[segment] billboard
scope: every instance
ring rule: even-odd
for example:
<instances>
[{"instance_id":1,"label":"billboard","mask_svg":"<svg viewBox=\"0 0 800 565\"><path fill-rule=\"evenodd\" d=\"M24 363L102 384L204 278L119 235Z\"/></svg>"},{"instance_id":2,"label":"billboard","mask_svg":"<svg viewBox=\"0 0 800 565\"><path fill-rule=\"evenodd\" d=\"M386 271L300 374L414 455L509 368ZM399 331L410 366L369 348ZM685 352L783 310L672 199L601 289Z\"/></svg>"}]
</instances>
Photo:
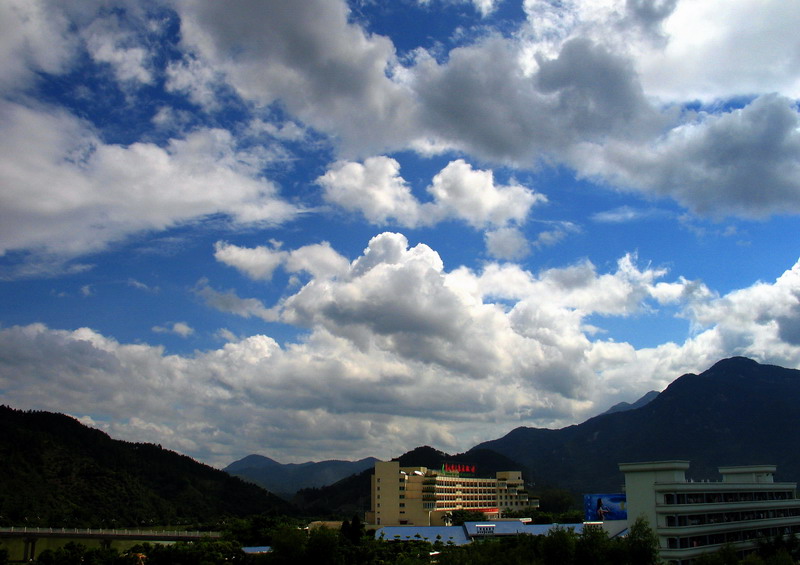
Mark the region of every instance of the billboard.
<instances>
[{"instance_id":1,"label":"billboard","mask_svg":"<svg viewBox=\"0 0 800 565\"><path fill-rule=\"evenodd\" d=\"M590 494L584 495L584 505L585 521L627 520L626 494L616 494Z\"/></svg>"}]
</instances>

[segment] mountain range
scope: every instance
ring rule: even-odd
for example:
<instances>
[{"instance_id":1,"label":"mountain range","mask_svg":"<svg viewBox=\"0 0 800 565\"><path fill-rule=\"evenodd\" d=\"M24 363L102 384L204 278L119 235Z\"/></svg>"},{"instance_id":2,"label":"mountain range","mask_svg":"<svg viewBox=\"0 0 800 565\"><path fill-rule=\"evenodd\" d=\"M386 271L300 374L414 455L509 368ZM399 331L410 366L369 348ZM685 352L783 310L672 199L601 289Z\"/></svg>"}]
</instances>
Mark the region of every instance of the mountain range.
<instances>
[{"instance_id":1,"label":"mountain range","mask_svg":"<svg viewBox=\"0 0 800 565\"><path fill-rule=\"evenodd\" d=\"M702 374L686 374L678 378L661 393L649 393L633 404L624 403L582 423L560 429L520 427L501 438L482 443L460 455L450 455L428 448L419 448L399 457L401 465L438 467L445 459L476 464L480 473L488 475L499 469L484 462L487 454L502 455L502 468L521 470L533 494L539 494L553 488L566 489L576 494L620 491L624 479L617 466L622 462L680 459L692 462L687 475L698 480L719 480L717 467L728 465L777 464L776 480L795 482L800 480L800 441L794 433L800 426L800 371L762 364L746 358L736 357L720 361ZM366 509L369 502L369 470L330 486L297 493L306 505L322 507L321 499L336 509L337 503L348 501L350 511L355 501L361 501L360 509Z\"/></svg>"},{"instance_id":2,"label":"mountain range","mask_svg":"<svg viewBox=\"0 0 800 565\"><path fill-rule=\"evenodd\" d=\"M800 425L800 371L762 364L749 359L738 357L720 361L702 374L684 374L649 402L639 408L599 415L581 424L555 430L520 427L501 438L479 444L474 449L493 450L516 461L530 472L529 479L539 484L553 484L578 492L598 492L619 489L623 479L617 464L623 462L677 459L689 460L691 464L688 475L696 479L718 479L717 467L725 465L777 464L776 480L800 480L800 443L794 432Z\"/></svg>"},{"instance_id":3,"label":"mountain range","mask_svg":"<svg viewBox=\"0 0 800 565\"><path fill-rule=\"evenodd\" d=\"M54 526L205 522L258 513L351 516L368 508L373 459L283 465L264 456L252 455L230 464L226 473L155 445L122 442L62 414L20 411L0 405L0 517L11 525L36 522ZM521 470L533 495L555 488L581 493L619 491L623 478L617 467L622 462L675 459L689 460L691 478L718 480L718 465L777 464L776 480L795 482L800 478L800 442L794 432L800 428L800 372L738 357L720 361L702 374L684 374L659 394L650 393L632 405L624 403L580 424L558 429L519 427L500 438L479 444L463 454L450 455L429 447L420 447L398 457L402 465L438 468L446 461L476 464L479 473L490 476L498 470ZM292 499L290 504L258 486L258 482Z\"/></svg>"},{"instance_id":4,"label":"mountain range","mask_svg":"<svg viewBox=\"0 0 800 565\"><path fill-rule=\"evenodd\" d=\"M289 499L300 489L319 487L332 484L348 476L373 468L376 458L370 457L353 462L349 461L332 460L317 462L309 462L298 464L282 464L270 458L261 455L253 454L236 461L224 468L226 472L252 482L282 497Z\"/></svg>"}]
</instances>

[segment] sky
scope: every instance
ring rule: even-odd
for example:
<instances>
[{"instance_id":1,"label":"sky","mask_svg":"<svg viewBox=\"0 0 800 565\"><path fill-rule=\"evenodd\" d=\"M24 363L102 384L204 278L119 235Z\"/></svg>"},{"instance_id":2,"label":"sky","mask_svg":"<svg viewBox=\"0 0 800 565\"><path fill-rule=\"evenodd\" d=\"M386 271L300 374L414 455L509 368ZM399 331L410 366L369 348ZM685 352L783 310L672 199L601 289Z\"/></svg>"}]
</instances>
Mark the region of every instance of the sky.
<instances>
[{"instance_id":1,"label":"sky","mask_svg":"<svg viewBox=\"0 0 800 565\"><path fill-rule=\"evenodd\" d=\"M247 0L232 2L193 0L0 0L0 402L18 409L59 411L126 441L157 443L219 468L254 452L285 463L332 459L391 458L423 444L454 454L523 426L558 428L580 422L732 355L800 369L800 2L781 0Z\"/></svg>"}]
</instances>

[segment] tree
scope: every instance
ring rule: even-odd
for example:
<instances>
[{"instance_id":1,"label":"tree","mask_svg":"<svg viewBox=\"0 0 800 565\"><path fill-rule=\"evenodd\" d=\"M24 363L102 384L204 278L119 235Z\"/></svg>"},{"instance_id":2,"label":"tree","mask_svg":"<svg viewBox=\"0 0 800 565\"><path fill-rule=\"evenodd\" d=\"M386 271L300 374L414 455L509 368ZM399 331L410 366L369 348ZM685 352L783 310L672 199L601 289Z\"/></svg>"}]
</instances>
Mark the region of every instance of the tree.
<instances>
[{"instance_id":1,"label":"tree","mask_svg":"<svg viewBox=\"0 0 800 565\"><path fill-rule=\"evenodd\" d=\"M639 516L630 527L626 539L628 558L628 562L632 565L656 565L660 563L659 554L659 542L657 534L651 529L646 518Z\"/></svg>"},{"instance_id":2,"label":"tree","mask_svg":"<svg viewBox=\"0 0 800 565\"><path fill-rule=\"evenodd\" d=\"M272 549L271 560L275 563L279 564L294 565L305 562L304 560L308 538L304 530L285 524L276 528L272 535Z\"/></svg>"},{"instance_id":3,"label":"tree","mask_svg":"<svg viewBox=\"0 0 800 565\"><path fill-rule=\"evenodd\" d=\"M539 508L542 512L546 512L556 514L564 513L579 508L580 506L576 495L568 490L555 488L551 488L543 491L539 494Z\"/></svg>"},{"instance_id":4,"label":"tree","mask_svg":"<svg viewBox=\"0 0 800 565\"><path fill-rule=\"evenodd\" d=\"M572 530L558 527L551 529L542 541L541 549L544 565L567 565L574 562L576 546L576 535Z\"/></svg>"},{"instance_id":5,"label":"tree","mask_svg":"<svg viewBox=\"0 0 800 565\"><path fill-rule=\"evenodd\" d=\"M606 532L602 527L586 525L577 540L575 547L575 562L584 565L602 565L613 562L608 559L608 555L611 543Z\"/></svg>"},{"instance_id":6,"label":"tree","mask_svg":"<svg viewBox=\"0 0 800 565\"><path fill-rule=\"evenodd\" d=\"M484 514L481 512L465 510L454 510L451 514L452 525L456 526L458 525L462 525L466 522L477 521L483 521L486 519Z\"/></svg>"},{"instance_id":7,"label":"tree","mask_svg":"<svg viewBox=\"0 0 800 565\"><path fill-rule=\"evenodd\" d=\"M358 515L357 514L353 516L352 521L344 520L341 527L340 533L342 538L354 545L358 545L360 544L365 533L365 528Z\"/></svg>"},{"instance_id":8,"label":"tree","mask_svg":"<svg viewBox=\"0 0 800 565\"><path fill-rule=\"evenodd\" d=\"M305 557L304 562L322 565L336 565L342 562L342 556L339 543L340 539L339 533L324 526L323 527L315 528L310 531L306 545Z\"/></svg>"}]
</instances>

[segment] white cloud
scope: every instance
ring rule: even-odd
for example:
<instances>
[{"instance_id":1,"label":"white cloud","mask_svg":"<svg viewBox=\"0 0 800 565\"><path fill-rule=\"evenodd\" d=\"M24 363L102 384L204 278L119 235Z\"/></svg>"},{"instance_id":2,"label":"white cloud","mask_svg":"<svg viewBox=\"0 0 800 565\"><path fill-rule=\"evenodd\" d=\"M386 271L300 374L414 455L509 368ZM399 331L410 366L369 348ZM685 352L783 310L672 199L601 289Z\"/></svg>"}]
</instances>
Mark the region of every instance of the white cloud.
<instances>
[{"instance_id":1,"label":"white cloud","mask_svg":"<svg viewBox=\"0 0 800 565\"><path fill-rule=\"evenodd\" d=\"M152 83L153 79L149 61L150 55L146 48L138 44L137 38L132 31L121 29L118 19L113 16L103 18L98 18L82 31L88 51L95 61L111 65L118 80L122 82L137 82L145 84Z\"/></svg>"},{"instance_id":2,"label":"white cloud","mask_svg":"<svg viewBox=\"0 0 800 565\"><path fill-rule=\"evenodd\" d=\"M502 0L439 0L443 3L464 4L472 4L477 12L483 17L490 15L495 10L497 6ZM432 0L416 0L421 5L428 6L434 3Z\"/></svg>"},{"instance_id":3,"label":"white cloud","mask_svg":"<svg viewBox=\"0 0 800 565\"><path fill-rule=\"evenodd\" d=\"M780 0L765 0L763 9L743 0L696 2L620 0L527 1L524 5L529 22L511 37L488 34L471 44L456 47L440 58L419 48L412 62L397 62L391 42L347 21L348 10L344 2L326 2L302 12L292 6L273 1L271 10L252 10L249 2L226 8L193 1L180 6L184 44L189 54L179 87L207 106L214 100L209 73L212 68L246 99L263 105L279 100L304 123L334 136L341 156L411 148L421 152L462 151L479 158L528 168L544 162L569 165L605 184L618 183L638 191L672 197L699 214L727 209L730 214L773 214L786 202L795 211L793 134L751 110L751 124L733 127L737 115L719 108L698 127L693 115L664 104L702 99L708 101L780 91L793 98L799 90L795 69L800 63L793 30L800 19L800 8ZM329 201L362 213L375 224L413 227L434 221L414 198L390 158L374 158L363 163L340 162L322 177ZM777 167L715 161L715 141L723 141L729 156L737 146L749 144L757 119L783 143L767 143L760 148L761 161ZM736 202L743 175L752 170L763 179L767 201L752 208ZM718 119L723 129L728 138L715 136L710 124ZM686 146L686 135L698 131L692 147ZM486 14L495 6L488 2L476 6Z\"/></svg>"},{"instance_id":4,"label":"white cloud","mask_svg":"<svg viewBox=\"0 0 800 565\"><path fill-rule=\"evenodd\" d=\"M127 285L134 288L147 292L156 293L160 292L160 288L158 286L152 287L142 282L132 278L127 281Z\"/></svg>"},{"instance_id":5,"label":"white cloud","mask_svg":"<svg viewBox=\"0 0 800 565\"><path fill-rule=\"evenodd\" d=\"M185 322L175 322L170 325L162 326L155 326L151 329L156 333L168 333L177 335L184 338L194 334L195 330Z\"/></svg>"},{"instance_id":6,"label":"white cloud","mask_svg":"<svg viewBox=\"0 0 800 565\"><path fill-rule=\"evenodd\" d=\"M326 200L347 210L361 212L369 222L383 226L390 221L395 221L401 225L411 227L429 222L424 216L424 207L413 195L409 186L399 173L400 165L396 160L388 157L372 157L365 160L363 164L355 162L342 162L334 163L325 174L316 180L324 189L324 196Z\"/></svg>"},{"instance_id":7,"label":"white cloud","mask_svg":"<svg viewBox=\"0 0 800 565\"><path fill-rule=\"evenodd\" d=\"M234 290L222 291L217 291L211 287L206 279L201 279L194 287L194 292L206 302L206 304L220 311L230 313L247 318L254 317L269 322L275 321L279 318L274 308L266 308L260 300L253 298L240 298Z\"/></svg>"},{"instance_id":8,"label":"white cloud","mask_svg":"<svg viewBox=\"0 0 800 565\"><path fill-rule=\"evenodd\" d=\"M532 206L547 200L545 196L519 184L502 185L496 184L491 170L476 170L462 159L452 161L434 176L427 190L433 200L429 202L420 202L413 194L408 184L399 174L400 165L396 160L386 157L367 158L363 165L356 162L340 162L335 164L316 181L323 186L325 199L347 210L361 212L369 222L380 225L393 221L404 227L428 225L450 218L462 220L477 229L499 228L524 223Z\"/></svg>"},{"instance_id":9,"label":"white cloud","mask_svg":"<svg viewBox=\"0 0 800 565\"><path fill-rule=\"evenodd\" d=\"M697 213L716 216L733 215L758 218L781 213L797 213L800 209L800 117L795 102L776 95L767 95L757 99L744 108L717 115L700 114L696 121L677 127L650 145L611 142L602 146L586 143L574 152L574 161L582 174L611 180L618 185L662 196L669 196Z\"/></svg>"},{"instance_id":10,"label":"white cloud","mask_svg":"<svg viewBox=\"0 0 800 565\"><path fill-rule=\"evenodd\" d=\"M717 100L749 94L780 92L792 97L798 97L800 83L796 77L800 58L795 28L800 16L800 9L795 3L771 0L754 3L747 0L657 0L568 0L557 2L545 0L526 0L524 4L529 26L522 30L527 42L525 49L531 56L538 53L553 57L569 39L581 37L605 44L616 51L625 53L631 58L647 92L666 101ZM529 69L536 69L536 63L529 60Z\"/></svg>"},{"instance_id":11,"label":"white cloud","mask_svg":"<svg viewBox=\"0 0 800 565\"><path fill-rule=\"evenodd\" d=\"M434 177L431 185L428 189L438 206L447 212L447 215L464 219L474 227L503 226L509 223L523 223L531 207L535 204L547 200L544 196L522 186L515 184L504 186L495 185L492 172L485 170L475 170L467 163L460 159L450 163Z\"/></svg>"},{"instance_id":12,"label":"white cloud","mask_svg":"<svg viewBox=\"0 0 800 565\"><path fill-rule=\"evenodd\" d=\"M628 205L624 205L617 208L596 213L592 215L592 220L601 223L623 223L637 221L651 217L655 215L663 215L663 213L653 209L646 209L636 208Z\"/></svg>"},{"instance_id":13,"label":"white cloud","mask_svg":"<svg viewBox=\"0 0 800 565\"><path fill-rule=\"evenodd\" d=\"M291 113L320 130L339 135L344 146L359 151L384 147L391 138L402 138L407 130L407 118L413 105L403 86L387 77L394 65L394 47L387 38L368 34L357 25L348 23L348 8L344 2L321 0L301 4L293 2L241 2L234 5L223 5L199 1L182 2L177 7L181 17L181 33L185 49L195 54L196 64L217 69L242 97L267 105L280 98ZM190 91L194 83L191 79L185 84Z\"/></svg>"},{"instance_id":14,"label":"white cloud","mask_svg":"<svg viewBox=\"0 0 800 565\"><path fill-rule=\"evenodd\" d=\"M571 234L578 233L582 230L578 225L567 221L559 222L547 222L550 228L539 233L532 245L537 248L542 248L552 246L557 244Z\"/></svg>"},{"instance_id":15,"label":"white cloud","mask_svg":"<svg viewBox=\"0 0 800 565\"><path fill-rule=\"evenodd\" d=\"M745 0L706 0L699 2L682 0L662 25L669 42L661 49L641 52L637 61L645 88L650 92L668 100L687 100L698 99L710 101L746 94L780 92L793 98L800 98L800 40L795 32L800 18L800 4L778 0L766 0L756 3Z\"/></svg>"},{"instance_id":16,"label":"white cloud","mask_svg":"<svg viewBox=\"0 0 800 565\"><path fill-rule=\"evenodd\" d=\"M254 248L245 248L229 244L225 242L216 242L214 255L215 259L245 273L250 278L256 280L270 280L275 269L285 260L286 252L262 246Z\"/></svg>"},{"instance_id":17,"label":"white cloud","mask_svg":"<svg viewBox=\"0 0 800 565\"><path fill-rule=\"evenodd\" d=\"M306 246L290 251L280 251L274 242L273 247L259 246L255 248L246 248L218 241L215 245L215 257L218 261L235 268L254 280L270 280L274 270L280 266L290 273L306 272L316 277L328 277L346 271L348 264L347 259L340 255L326 242Z\"/></svg>"},{"instance_id":18,"label":"white cloud","mask_svg":"<svg viewBox=\"0 0 800 565\"><path fill-rule=\"evenodd\" d=\"M194 0L175 5L180 19L183 59L166 64L167 90L186 93L191 100L209 110L219 109L220 96L230 96L231 88L247 102L263 108L276 101L289 112L289 119L260 128L279 139L301 140L306 127L329 134L340 156L363 156L386 150L463 151L473 157L529 168L543 163L568 164L606 184L618 183L635 190L672 197L700 214L722 209L736 215L767 215L783 209L796 210L794 136L797 109L786 101L782 119L754 106L742 115L713 105L714 116L696 117L665 104L699 100L710 102L778 92L784 101L800 97L798 40L794 31L800 19L797 3L767 0L756 5L746 0L679 1L603 0L525 1L528 22L507 36L485 34L470 44L454 48L441 58L418 48L412 61L398 61L391 41L350 21L346 2L317 0L302 7L292 2L241 2L232 7ZM95 61L110 63L121 81L152 82L155 71L147 42L157 36L143 32L151 26L144 11L128 7L128 20L100 14L98 3L64 7L58 3L12 2L3 4L5 59L0 61L10 88L25 87L39 71L58 74L68 69L80 47L79 36ZM363 163L343 162L330 170L329 200L362 212L375 223L411 226L433 222L386 158ZM760 145L761 163L717 161L724 148L728 155L757 137L759 123L777 141ZM739 190L752 194L744 177L750 171L763 180L764 202L750 202ZM476 9L486 16L496 8L496 1L475 0ZM362 186L372 179L376 192L370 200ZM695 149L694 159L680 160Z\"/></svg>"},{"instance_id":19,"label":"white cloud","mask_svg":"<svg viewBox=\"0 0 800 565\"><path fill-rule=\"evenodd\" d=\"M104 144L87 124L62 111L1 102L0 119L4 132L0 147L0 251L25 250L61 255L68 257L102 249L110 243L144 230L162 229L217 213L227 214L236 221L276 224L289 220L298 212L296 208L280 199L276 187L259 175L259 157L237 149L230 132L218 129L198 130L181 139L173 139L164 147L140 142L127 146Z\"/></svg>"},{"instance_id":20,"label":"white cloud","mask_svg":"<svg viewBox=\"0 0 800 565\"><path fill-rule=\"evenodd\" d=\"M193 57L188 56L179 62L173 62L168 65L166 71L166 89L170 92L184 92L192 102L207 110L216 110L219 106L218 96L224 82L220 72Z\"/></svg>"},{"instance_id":21,"label":"white cloud","mask_svg":"<svg viewBox=\"0 0 800 565\"><path fill-rule=\"evenodd\" d=\"M520 259L526 256L530 250L530 245L522 232L517 228L513 227L504 227L494 230L487 231L485 235L487 251L492 257L509 260Z\"/></svg>"},{"instance_id":22,"label":"white cloud","mask_svg":"<svg viewBox=\"0 0 800 565\"><path fill-rule=\"evenodd\" d=\"M59 4L36 0L9 0L0 3L0 90L7 91L27 87L35 78L36 71L59 74L65 71L77 51L79 43L76 38L70 31L70 22Z\"/></svg>"}]
</instances>

